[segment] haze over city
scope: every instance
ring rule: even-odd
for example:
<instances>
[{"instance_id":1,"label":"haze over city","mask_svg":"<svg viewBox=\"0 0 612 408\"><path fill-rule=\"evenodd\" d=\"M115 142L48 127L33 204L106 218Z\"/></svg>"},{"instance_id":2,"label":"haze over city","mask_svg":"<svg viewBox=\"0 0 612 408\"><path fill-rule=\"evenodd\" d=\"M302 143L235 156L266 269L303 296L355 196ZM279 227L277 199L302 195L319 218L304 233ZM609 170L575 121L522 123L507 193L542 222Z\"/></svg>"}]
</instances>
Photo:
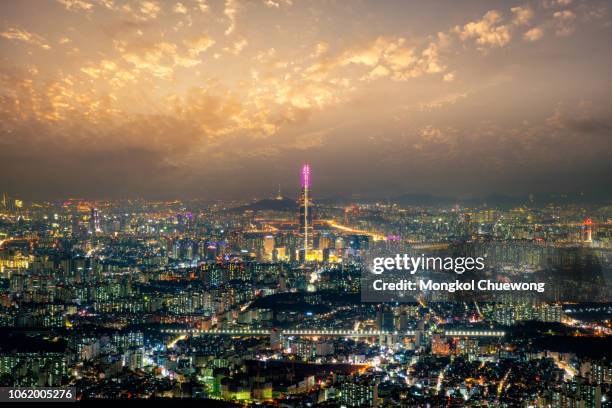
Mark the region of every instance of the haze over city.
<instances>
[{"instance_id":1,"label":"haze over city","mask_svg":"<svg viewBox=\"0 0 612 408\"><path fill-rule=\"evenodd\" d=\"M538 192L608 192L611 186L610 35L610 11L608 2L578 0L438 2L432 4L398 1L380 2L300 2L291 0L158 2L154 1L66 0L5 2L0 3L0 77L2 92L0 107L0 184L8 193L32 200L75 196L97 198L137 197L154 198L176 197L241 198L273 194L279 183L289 196L298 196L295 173L302 163L312 163L319 197L337 195L386 196L407 193L425 193L450 196L478 196L494 192L511 195Z\"/></svg>"}]
</instances>

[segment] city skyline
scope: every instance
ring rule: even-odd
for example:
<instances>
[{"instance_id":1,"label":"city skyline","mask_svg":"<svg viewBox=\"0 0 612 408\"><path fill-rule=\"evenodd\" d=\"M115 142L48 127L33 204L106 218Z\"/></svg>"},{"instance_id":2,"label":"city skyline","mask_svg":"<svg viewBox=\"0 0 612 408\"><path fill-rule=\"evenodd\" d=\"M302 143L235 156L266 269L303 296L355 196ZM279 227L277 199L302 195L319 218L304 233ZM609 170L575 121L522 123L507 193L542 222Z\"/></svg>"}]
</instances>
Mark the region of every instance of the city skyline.
<instances>
[{"instance_id":1,"label":"city skyline","mask_svg":"<svg viewBox=\"0 0 612 408\"><path fill-rule=\"evenodd\" d=\"M274 406L291 408L484 407L612 408L612 132L612 2L608 0L473 0L469 1L359 0L23 0L0 2L0 402L92 402L183 403L205 406Z\"/></svg>"},{"instance_id":2,"label":"city skyline","mask_svg":"<svg viewBox=\"0 0 612 408\"><path fill-rule=\"evenodd\" d=\"M309 204L311 190L316 198L318 169L304 164L294 182L303 189L299 205L280 196L251 205L235 206L201 202L110 200L98 203L75 200L35 203L9 203L0 213L0 378L3 387L60 387L66 400L123 399L198 399L200 404L254 406L268 403L287 406L362 407L446 405L475 406L606 407L612 393L610 293L612 207L605 205L494 206L448 207L375 204ZM401 274L399 260L400 255L422 265L417 272ZM459 289L459 275L479 284ZM469 260L482 262L483 274L470 269ZM431 288L410 289L409 283L425 281ZM373 274L379 258L385 266L382 274ZM8 398L29 398L17 388Z\"/></svg>"},{"instance_id":3,"label":"city skyline","mask_svg":"<svg viewBox=\"0 0 612 408\"><path fill-rule=\"evenodd\" d=\"M610 109L610 11L607 3L560 0L419 4L412 2L387 2L384 7L375 2L217 1L116 1L65 0L38 2L7 2L0 5L0 81L3 95L0 105L0 185L10 196L39 200L76 196L90 198L248 198L274 191L279 183L292 198L300 196L294 176L300 163L310 163L317 171L317 197L389 197L410 193L450 197L479 197L494 193L510 195L557 192L607 194L610 189L612 113Z\"/></svg>"}]
</instances>

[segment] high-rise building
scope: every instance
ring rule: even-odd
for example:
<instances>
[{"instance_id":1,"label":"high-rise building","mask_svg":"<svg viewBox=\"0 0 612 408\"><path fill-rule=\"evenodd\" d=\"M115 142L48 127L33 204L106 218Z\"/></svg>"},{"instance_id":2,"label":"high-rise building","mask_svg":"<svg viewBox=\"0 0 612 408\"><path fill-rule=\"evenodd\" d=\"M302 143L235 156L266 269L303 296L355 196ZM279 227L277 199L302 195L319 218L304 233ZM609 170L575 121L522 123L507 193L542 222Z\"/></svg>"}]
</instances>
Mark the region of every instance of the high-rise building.
<instances>
[{"instance_id":1,"label":"high-rise building","mask_svg":"<svg viewBox=\"0 0 612 408\"><path fill-rule=\"evenodd\" d=\"M300 208L299 220L300 228L300 232L303 238L303 253L304 259L308 259L308 255L313 246L313 230L312 225L313 221L313 217L311 205L312 204L310 195L311 179L310 164L306 164L302 167L301 176L301 194L299 202Z\"/></svg>"},{"instance_id":2,"label":"high-rise building","mask_svg":"<svg viewBox=\"0 0 612 408\"><path fill-rule=\"evenodd\" d=\"M563 383L560 389L552 391L552 395L551 402L548 406L564 408L571 407L600 408L602 405L602 396L601 387L598 385L590 383L581 377L577 377L572 381Z\"/></svg>"},{"instance_id":3,"label":"high-rise building","mask_svg":"<svg viewBox=\"0 0 612 408\"><path fill-rule=\"evenodd\" d=\"M378 384L375 382L371 382L364 379L357 379L354 381L346 381L341 384L340 391L340 402L344 405L350 407L376 407L378 404Z\"/></svg>"},{"instance_id":4,"label":"high-rise building","mask_svg":"<svg viewBox=\"0 0 612 408\"><path fill-rule=\"evenodd\" d=\"M97 233L101 231L99 214L97 208L92 207L91 210L89 222L89 234L93 234Z\"/></svg>"},{"instance_id":5,"label":"high-rise building","mask_svg":"<svg viewBox=\"0 0 612 408\"><path fill-rule=\"evenodd\" d=\"M584 242L589 243L593 242L592 241L592 226L593 222L592 222L591 218L588 218L584 220Z\"/></svg>"},{"instance_id":6,"label":"high-rise building","mask_svg":"<svg viewBox=\"0 0 612 408\"><path fill-rule=\"evenodd\" d=\"M272 260L275 247L275 239L273 235L266 235L264 238L263 248L264 250L264 258L267 260Z\"/></svg>"}]
</instances>

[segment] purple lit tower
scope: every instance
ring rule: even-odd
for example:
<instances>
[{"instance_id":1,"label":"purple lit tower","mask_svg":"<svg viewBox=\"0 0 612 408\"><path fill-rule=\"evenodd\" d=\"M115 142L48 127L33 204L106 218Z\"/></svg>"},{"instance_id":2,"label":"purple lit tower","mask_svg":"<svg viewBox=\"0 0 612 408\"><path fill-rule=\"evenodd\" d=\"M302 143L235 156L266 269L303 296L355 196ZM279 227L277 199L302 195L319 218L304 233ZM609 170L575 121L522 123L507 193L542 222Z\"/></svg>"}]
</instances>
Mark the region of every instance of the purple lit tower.
<instances>
[{"instance_id":1,"label":"purple lit tower","mask_svg":"<svg viewBox=\"0 0 612 408\"><path fill-rule=\"evenodd\" d=\"M304 238L304 259L308 259L308 252L312 249L313 237L313 219L312 212L310 208L311 204L310 194L311 180L311 171L309 163L302 166L301 177L301 194L299 202L300 206L300 232Z\"/></svg>"}]
</instances>

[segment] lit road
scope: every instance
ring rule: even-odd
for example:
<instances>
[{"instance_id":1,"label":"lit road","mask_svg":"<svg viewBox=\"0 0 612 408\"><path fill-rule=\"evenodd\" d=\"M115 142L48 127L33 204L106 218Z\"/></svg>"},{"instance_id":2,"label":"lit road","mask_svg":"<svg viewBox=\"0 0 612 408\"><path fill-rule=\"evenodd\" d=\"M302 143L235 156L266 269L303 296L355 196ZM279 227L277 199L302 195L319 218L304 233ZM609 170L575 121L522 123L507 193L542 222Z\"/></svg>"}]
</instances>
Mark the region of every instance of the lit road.
<instances>
[{"instance_id":1,"label":"lit road","mask_svg":"<svg viewBox=\"0 0 612 408\"><path fill-rule=\"evenodd\" d=\"M575 368L564 361L560 359L556 355L553 359L555 363L560 369L564 370L566 379L573 379L578 373L579 372Z\"/></svg>"},{"instance_id":2,"label":"lit road","mask_svg":"<svg viewBox=\"0 0 612 408\"><path fill-rule=\"evenodd\" d=\"M377 233L364 230L360 230L340 224L333 220L325 220L330 227L354 234L367 235L372 237L375 241L386 240L386 237L382 235Z\"/></svg>"},{"instance_id":3,"label":"lit road","mask_svg":"<svg viewBox=\"0 0 612 408\"><path fill-rule=\"evenodd\" d=\"M450 363L446 365L443 370L441 370L438 376L436 387L436 393L439 393L441 389L446 373L450 366Z\"/></svg>"},{"instance_id":4,"label":"lit road","mask_svg":"<svg viewBox=\"0 0 612 408\"><path fill-rule=\"evenodd\" d=\"M174 347L178 341L186 340L188 335L182 334L180 335L179 335L167 344L167 348L170 349Z\"/></svg>"},{"instance_id":5,"label":"lit road","mask_svg":"<svg viewBox=\"0 0 612 408\"><path fill-rule=\"evenodd\" d=\"M503 377L500 382L497 389L497 396L496 401L499 401L499 399L503 391L505 385L510 374L511 370L508 370Z\"/></svg>"}]
</instances>

